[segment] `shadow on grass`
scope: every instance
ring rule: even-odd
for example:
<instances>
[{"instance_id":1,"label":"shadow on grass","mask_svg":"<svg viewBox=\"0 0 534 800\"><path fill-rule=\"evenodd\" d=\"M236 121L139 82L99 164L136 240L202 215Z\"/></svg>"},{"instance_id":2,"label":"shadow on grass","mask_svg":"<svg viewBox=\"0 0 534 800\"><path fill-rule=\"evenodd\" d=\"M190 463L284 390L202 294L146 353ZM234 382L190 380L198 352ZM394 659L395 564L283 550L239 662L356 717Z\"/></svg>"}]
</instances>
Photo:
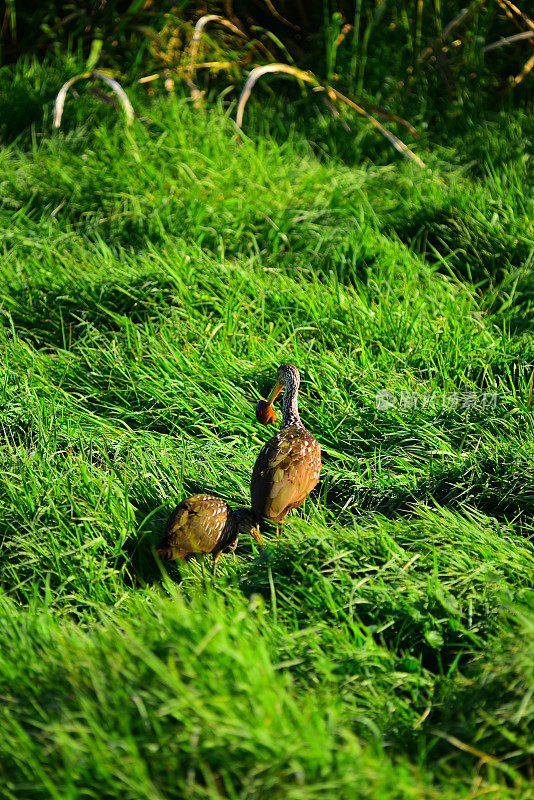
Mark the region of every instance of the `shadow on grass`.
<instances>
[{"instance_id":1,"label":"shadow on grass","mask_svg":"<svg viewBox=\"0 0 534 800\"><path fill-rule=\"evenodd\" d=\"M355 516L378 513L390 519L399 517L408 518L414 516L414 508L423 504L436 505L446 508L461 510L466 505L502 522L529 525L534 521L534 470L526 462L522 463L512 459L508 460L486 458L477 463L476 469L462 469L454 467L420 479L413 488L397 487L380 488L372 485L356 487L350 480L340 480L326 489L325 504L327 508L327 516L342 522L349 522Z\"/></svg>"},{"instance_id":2,"label":"shadow on grass","mask_svg":"<svg viewBox=\"0 0 534 800\"><path fill-rule=\"evenodd\" d=\"M394 233L415 252L435 263L437 253L446 262L456 277L471 284L499 284L509 272L522 266L527 261L533 244L517 234L517 228L511 231L504 230L501 225L493 225L491 220L482 220L463 209L445 205L439 208L423 208L413 215L385 225L383 231L386 235ZM450 274L446 267L440 267L439 271Z\"/></svg>"},{"instance_id":3,"label":"shadow on grass","mask_svg":"<svg viewBox=\"0 0 534 800\"><path fill-rule=\"evenodd\" d=\"M476 742L477 749L491 754L492 759L499 759L510 777L517 778L511 770L516 770L529 780L533 778L532 759L532 728L534 721L534 705L527 700L532 694L532 662L534 654L531 632L527 625L523 631L516 617L513 622L514 631L499 639L492 649L491 659L480 655L470 660L465 669L463 681L445 680L439 688L439 697L422 728L430 738L435 737L434 755L464 764L467 769L472 756L467 750L463 752L449 736L461 742ZM521 606L518 602L515 609L521 621ZM436 730L447 732L447 736L436 736ZM532 604L527 601L524 609L527 613Z\"/></svg>"},{"instance_id":4,"label":"shadow on grass","mask_svg":"<svg viewBox=\"0 0 534 800\"><path fill-rule=\"evenodd\" d=\"M9 312L15 329L37 349L49 347L64 348L86 336L89 329L101 329L105 332L121 330L121 325L117 317L126 317L135 325L153 317L158 317L172 309L176 302L176 288L172 280L156 272L148 272L141 275L133 276L123 283L107 280L85 285L84 293L76 293L74 287L48 285L36 283L24 288L10 287L8 291L4 290L5 309Z\"/></svg>"}]
</instances>

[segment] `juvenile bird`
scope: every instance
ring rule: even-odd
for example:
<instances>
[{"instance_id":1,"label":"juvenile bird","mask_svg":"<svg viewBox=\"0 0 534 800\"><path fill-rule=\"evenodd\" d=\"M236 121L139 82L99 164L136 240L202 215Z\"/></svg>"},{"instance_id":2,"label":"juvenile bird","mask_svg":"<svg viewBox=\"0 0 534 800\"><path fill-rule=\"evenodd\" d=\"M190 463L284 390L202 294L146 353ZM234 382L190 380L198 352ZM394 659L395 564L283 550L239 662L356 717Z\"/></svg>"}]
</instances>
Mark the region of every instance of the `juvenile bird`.
<instances>
[{"instance_id":1,"label":"juvenile bird","mask_svg":"<svg viewBox=\"0 0 534 800\"><path fill-rule=\"evenodd\" d=\"M209 495L199 494L182 500L170 515L156 549L157 554L161 559L172 560L185 557L193 553L212 553L215 564L221 553L233 552L236 548L240 531L250 533L257 542L262 543L258 526L251 511L245 508L232 510L224 500Z\"/></svg>"},{"instance_id":2,"label":"juvenile bird","mask_svg":"<svg viewBox=\"0 0 534 800\"><path fill-rule=\"evenodd\" d=\"M298 393L300 382L299 370L291 364L282 364L277 371L277 381L265 404L261 400L257 408L257 418L264 423L273 417L267 410L283 388L282 419L281 430L263 446L254 466L251 481L251 493L252 509L255 517L258 521L264 518L282 524L290 509L297 507L302 504L319 480L321 469L321 448L314 436L305 428L300 418L298 408Z\"/></svg>"}]
</instances>

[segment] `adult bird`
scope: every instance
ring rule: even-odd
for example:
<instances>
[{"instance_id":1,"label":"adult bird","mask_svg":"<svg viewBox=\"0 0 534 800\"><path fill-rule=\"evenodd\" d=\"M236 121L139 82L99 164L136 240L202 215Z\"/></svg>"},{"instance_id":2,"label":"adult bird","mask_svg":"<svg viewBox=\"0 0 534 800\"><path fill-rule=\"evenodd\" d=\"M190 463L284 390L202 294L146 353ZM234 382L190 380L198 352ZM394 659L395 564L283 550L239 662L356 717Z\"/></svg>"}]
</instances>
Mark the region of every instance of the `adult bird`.
<instances>
[{"instance_id":1,"label":"adult bird","mask_svg":"<svg viewBox=\"0 0 534 800\"><path fill-rule=\"evenodd\" d=\"M283 389L282 418L281 430L263 446L254 466L251 481L251 491L252 509L255 517L259 522L263 517L276 523L277 535L279 532L278 523L282 524L289 511L301 505L318 482L321 470L321 448L314 436L305 428L300 418L298 408L298 393L300 382L300 374L295 366L285 363L277 369L277 381L266 402L260 401L257 410L257 418L266 423L274 418L271 407L272 402Z\"/></svg>"},{"instance_id":2,"label":"adult bird","mask_svg":"<svg viewBox=\"0 0 534 800\"><path fill-rule=\"evenodd\" d=\"M262 543L261 537L257 523L251 511L245 508L231 509L222 499L204 494L199 494L182 500L170 515L156 549L157 554L161 559L172 560L185 557L194 553L211 553L214 560L214 568L221 553L235 552L239 532L250 533L257 542Z\"/></svg>"}]
</instances>

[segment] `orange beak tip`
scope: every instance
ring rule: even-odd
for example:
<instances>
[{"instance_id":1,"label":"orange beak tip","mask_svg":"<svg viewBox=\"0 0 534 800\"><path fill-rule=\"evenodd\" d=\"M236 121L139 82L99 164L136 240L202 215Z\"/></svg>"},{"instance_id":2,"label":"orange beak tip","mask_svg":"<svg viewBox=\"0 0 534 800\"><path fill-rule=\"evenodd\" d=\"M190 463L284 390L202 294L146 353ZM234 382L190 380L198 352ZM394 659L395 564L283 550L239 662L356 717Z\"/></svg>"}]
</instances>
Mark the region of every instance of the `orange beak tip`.
<instances>
[{"instance_id":1,"label":"orange beak tip","mask_svg":"<svg viewBox=\"0 0 534 800\"><path fill-rule=\"evenodd\" d=\"M268 424L273 423L276 419L276 414L274 410L270 404L264 400L260 400L256 407L256 418L260 423L264 424Z\"/></svg>"}]
</instances>

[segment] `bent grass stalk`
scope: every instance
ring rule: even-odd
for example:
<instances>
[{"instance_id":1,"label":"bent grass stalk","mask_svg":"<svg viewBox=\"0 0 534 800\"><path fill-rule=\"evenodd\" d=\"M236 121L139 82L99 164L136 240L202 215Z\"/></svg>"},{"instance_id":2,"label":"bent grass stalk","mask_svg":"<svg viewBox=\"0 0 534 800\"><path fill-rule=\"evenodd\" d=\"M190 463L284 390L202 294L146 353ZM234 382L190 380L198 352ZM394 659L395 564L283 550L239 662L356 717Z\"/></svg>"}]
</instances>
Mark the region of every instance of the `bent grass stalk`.
<instances>
[{"instance_id":1,"label":"bent grass stalk","mask_svg":"<svg viewBox=\"0 0 534 800\"><path fill-rule=\"evenodd\" d=\"M112 89L124 111L127 125L131 125L134 118L134 110L124 90L115 79L97 70L93 70L73 77L63 84L56 98L54 105L53 124L53 128L58 129L60 128L64 105L67 94L70 88L77 82L84 79L97 78L103 81Z\"/></svg>"},{"instance_id":2,"label":"bent grass stalk","mask_svg":"<svg viewBox=\"0 0 534 800\"><path fill-rule=\"evenodd\" d=\"M263 75L271 73L285 73L313 86L315 91L325 91L332 101L338 100L346 104L368 120L404 157L415 162L420 168L425 168L424 162L403 142L394 134L389 131L361 106L331 86L322 85L312 73L303 71L289 65L279 63L258 67L252 70L249 75L239 98L236 113L236 124L241 130L243 123L244 108L258 79Z\"/></svg>"}]
</instances>

